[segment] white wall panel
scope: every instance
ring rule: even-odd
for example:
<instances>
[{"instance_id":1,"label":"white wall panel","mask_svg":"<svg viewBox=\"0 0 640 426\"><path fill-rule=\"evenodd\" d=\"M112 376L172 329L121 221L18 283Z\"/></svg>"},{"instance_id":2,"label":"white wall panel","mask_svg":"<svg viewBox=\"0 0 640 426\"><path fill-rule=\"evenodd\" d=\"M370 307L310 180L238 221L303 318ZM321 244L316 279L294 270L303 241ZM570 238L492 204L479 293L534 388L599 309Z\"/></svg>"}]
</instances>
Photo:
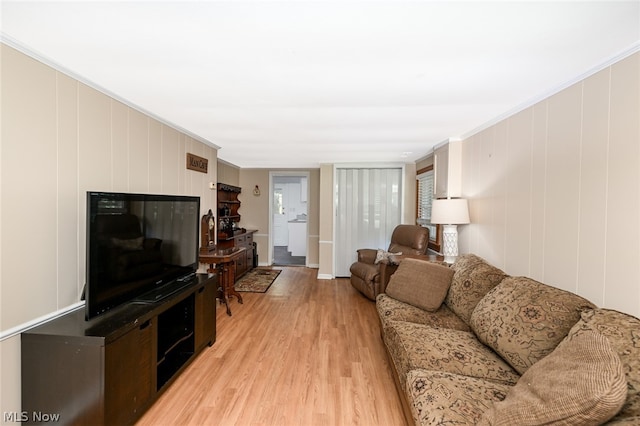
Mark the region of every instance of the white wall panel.
<instances>
[{"instance_id":1,"label":"white wall panel","mask_svg":"<svg viewBox=\"0 0 640 426\"><path fill-rule=\"evenodd\" d=\"M79 137L79 178L81 194L87 191L108 191L112 189L112 160L111 137L111 104L110 99L98 91L83 84L79 84L79 101L78 110L79 121L78 125Z\"/></svg>"},{"instance_id":2,"label":"white wall panel","mask_svg":"<svg viewBox=\"0 0 640 426\"><path fill-rule=\"evenodd\" d=\"M507 160L507 137L508 123L503 121L494 126L495 133L492 141L491 156L491 161L492 165L491 172L491 206L492 222L490 230L491 240L491 246L494 247L494 258L496 263L504 264L506 255L506 210L508 198L507 189L509 176L505 179L502 173L507 172L506 164Z\"/></svg>"},{"instance_id":3,"label":"white wall panel","mask_svg":"<svg viewBox=\"0 0 640 426\"><path fill-rule=\"evenodd\" d=\"M605 248L606 226L606 201L609 116L609 82L610 70L606 69L584 82L583 91L583 108L579 213L579 243L577 277L578 290L590 300L599 305L604 304L604 290L602 284L605 278Z\"/></svg>"},{"instance_id":4,"label":"white wall panel","mask_svg":"<svg viewBox=\"0 0 640 426\"><path fill-rule=\"evenodd\" d=\"M4 329L20 324L20 318L37 316L41 312L55 311L57 298L56 268L57 230L57 202L56 87L55 72L39 63L8 49L2 49L2 155L1 159L2 205L1 227L2 233L2 264L0 268L2 291L0 315L0 323ZM31 117L38 117L38 122L34 123Z\"/></svg>"},{"instance_id":5,"label":"white wall panel","mask_svg":"<svg viewBox=\"0 0 640 426\"><path fill-rule=\"evenodd\" d=\"M472 224L461 226L460 252L474 252L512 275L525 275L554 286L576 292L599 305L640 316L640 52L467 139L463 143L463 194L469 199Z\"/></svg>"},{"instance_id":6,"label":"white wall panel","mask_svg":"<svg viewBox=\"0 0 640 426\"><path fill-rule=\"evenodd\" d=\"M149 118L143 114L135 110L131 109L129 113L129 188L131 192L138 193L145 193L150 192L149 187L149 124Z\"/></svg>"},{"instance_id":7,"label":"white wall panel","mask_svg":"<svg viewBox=\"0 0 640 426\"><path fill-rule=\"evenodd\" d=\"M533 113L533 139L531 157L532 176L531 185L531 238L529 242L530 249L529 270L529 276L534 279L541 281L544 279L544 250L546 230L545 216L546 202L547 178L546 166L547 144L547 124L548 106L546 100L532 107Z\"/></svg>"},{"instance_id":8,"label":"white wall panel","mask_svg":"<svg viewBox=\"0 0 640 426\"><path fill-rule=\"evenodd\" d=\"M149 182L149 193L162 193L162 124L154 119L148 119L148 156L149 172L148 176Z\"/></svg>"},{"instance_id":9,"label":"white wall panel","mask_svg":"<svg viewBox=\"0 0 640 426\"><path fill-rule=\"evenodd\" d=\"M610 125L608 159L607 194L607 232L605 242L606 252L605 303L626 311L639 310L637 304L640 292L640 129L640 52L632 57L613 65L611 69L610 110Z\"/></svg>"},{"instance_id":10,"label":"white wall panel","mask_svg":"<svg viewBox=\"0 0 640 426\"><path fill-rule=\"evenodd\" d=\"M530 246L529 242L532 237L530 225L531 221L531 185L532 173L531 169L532 129L532 110L530 109L516 115L508 123L508 132L506 139L505 181L507 194L505 210L505 257L504 264L507 269L521 270L529 272Z\"/></svg>"},{"instance_id":11,"label":"white wall panel","mask_svg":"<svg viewBox=\"0 0 640 426\"><path fill-rule=\"evenodd\" d=\"M113 161L112 164L112 183L111 190L118 192L128 192L130 187L129 180L129 161L130 157L129 146L129 107L119 102L111 100L111 149Z\"/></svg>"},{"instance_id":12,"label":"white wall panel","mask_svg":"<svg viewBox=\"0 0 640 426\"><path fill-rule=\"evenodd\" d=\"M58 127L57 140L58 147L57 188L57 263L58 301L58 306L68 306L79 300L84 276L80 277L80 233L79 224L84 222L79 218L80 206L85 204L84 194L79 193L78 162L78 86L75 80L58 73L57 78L57 94ZM75 285L65 285L65 283L75 283Z\"/></svg>"},{"instance_id":13,"label":"white wall panel","mask_svg":"<svg viewBox=\"0 0 640 426\"><path fill-rule=\"evenodd\" d=\"M580 163L581 85L574 85L549 99L546 169L547 177L545 220L545 242L544 249L545 263L544 280L570 291L576 291L576 267L578 248L578 208Z\"/></svg>"},{"instance_id":14,"label":"white wall panel","mask_svg":"<svg viewBox=\"0 0 640 426\"><path fill-rule=\"evenodd\" d=\"M179 192L179 176L186 168L186 159L180 155L179 144L179 136L177 131L163 124L162 129L162 192L168 194L175 194Z\"/></svg>"},{"instance_id":15,"label":"white wall panel","mask_svg":"<svg viewBox=\"0 0 640 426\"><path fill-rule=\"evenodd\" d=\"M187 185L187 182L189 174L187 173L186 164L186 157L188 140L189 138L185 135L181 133L178 133L178 156L176 159L179 172L177 178L177 185L179 193L189 193L191 187ZM209 163L209 167L213 166ZM182 161L179 159L182 158Z\"/></svg>"}]
</instances>

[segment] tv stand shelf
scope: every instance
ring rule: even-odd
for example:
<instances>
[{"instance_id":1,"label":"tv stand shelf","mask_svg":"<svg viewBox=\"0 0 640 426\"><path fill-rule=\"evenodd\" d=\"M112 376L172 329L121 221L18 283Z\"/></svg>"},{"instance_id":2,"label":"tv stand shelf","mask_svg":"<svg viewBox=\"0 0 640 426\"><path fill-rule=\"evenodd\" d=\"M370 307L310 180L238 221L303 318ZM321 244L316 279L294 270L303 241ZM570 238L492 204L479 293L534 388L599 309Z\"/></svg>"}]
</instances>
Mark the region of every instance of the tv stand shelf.
<instances>
[{"instance_id":1,"label":"tv stand shelf","mask_svg":"<svg viewBox=\"0 0 640 426\"><path fill-rule=\"evenodd\" d=\"M79 309L22 333L22 411L58 413L62 424L89 424L94 425L133 424L170 384L207 345L211 346L216 340L215 311L215 299L217 291L217 277L199 273L181 290L155 303L129 303L86 322L84 309Z\"/></svg>"}]
</instances>

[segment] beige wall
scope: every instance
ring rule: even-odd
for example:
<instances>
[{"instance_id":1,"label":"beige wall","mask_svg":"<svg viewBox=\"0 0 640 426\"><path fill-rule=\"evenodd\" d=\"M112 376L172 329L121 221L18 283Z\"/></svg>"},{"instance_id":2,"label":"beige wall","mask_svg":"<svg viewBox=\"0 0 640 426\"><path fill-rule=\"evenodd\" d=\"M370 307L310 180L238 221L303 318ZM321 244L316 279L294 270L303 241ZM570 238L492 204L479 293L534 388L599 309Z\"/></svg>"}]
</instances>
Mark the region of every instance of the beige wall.
<instances>
[{"instance_id":1,"label":"beige wall","mask_svg":"<svg viewBox=\"0 0 640 426\"><path fill-rule=\"evenodd\" d=\"M416 224L416 193L417 189L416 170L416 164L404 164L404 176L403 209L402 224Z\"/></svg>"},{"instance_id":2,"label":"beige wall","mask_svg":"<svg viewBox=\"0 0 640 426\"><path fill-rule=\"evenodd\" d=\"M471 224L459 227L461 252L474 252L513 275L524 275L582 295L598 305L640 316L640 52L635 54L505 120L465 140L463 144L463 195L470 199Z\"/></svg>"},{"instance_id":3,"label":"beige wall","mask_svg":"<svg viewBox=\"0 0 640 426\"><path fill-rule=\"evenodd\" d=\"M319 223L319 169L240 169L238 185L243 189L239 198L242 203L240 211L241 215L241 227L259 230L253 235L258 247L259 264L264 265L270 264L269 257L269 211L270 173L309 173L308 214L308 242L307 265L311 267L318 267L319 261L318 257ZM253 195L253 190L257 184L260 189L260 196Z\"/></svg>"},{"instance_id":4,"label":"beige wall","mask_svg":"<svg viewBox=\"0 0 640 426\"><path fill-rule=\"evenodd\" d=\"M235 186L240 186L240 168L227 162L218 159L217 182L224 183Z\"/></svg>"},{"instance_id":5,"label":"beige wall","mask_svg":"<svg viewBox=\"0 0 640 426\"><path fill-rule=\"evenodd\" d=\"M33 322L79 303L85 277L85 231L86 191L93 190L193 195L200 196L203 209L215 199L215 192L208 189L208 182L215 181L217 149L126 105L4 44L0 44L1 71L0 196L0 329L3 339L0 343L0 412L20 411L20 336L14 334ZM210 159L208 174L186 170L186 152Z\"/></svg>"},{"instance_id":6,"label":"beige wall","mask_svg":"<svg viewBox=\"0 0 640 426\"><path fill-rule=\"evenodd\" d=\"M422 158L416 162L416 171L421 170L429 166L433 166L434 160L433 153L429 154L429 155Z\"/></svg>"},{"instance_id":7,"label":"beige wall","mask_svg":"<svg viewBox=\"0 0 640 426\"><path fill-rule=\"evenodd\" d=\"M319 264L318 277L323 279L332 278L334 274L334 260L333 258L334 246L334 168L332 164L323 164L320 168L319 208Z\"/></svg>"}]
</instances>

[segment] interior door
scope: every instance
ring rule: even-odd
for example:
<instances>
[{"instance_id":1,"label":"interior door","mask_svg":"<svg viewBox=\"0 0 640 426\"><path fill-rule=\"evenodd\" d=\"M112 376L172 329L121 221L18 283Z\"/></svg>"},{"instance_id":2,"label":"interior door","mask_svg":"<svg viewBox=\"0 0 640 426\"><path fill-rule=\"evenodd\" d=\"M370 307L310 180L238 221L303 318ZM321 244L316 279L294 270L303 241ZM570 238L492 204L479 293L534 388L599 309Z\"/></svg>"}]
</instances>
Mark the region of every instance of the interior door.
<instances>
[{"instance_id":1,"label":"interior door","mask_svg":"<svg viewBox=\"0 0 640 426\"><path fill-rule=\"evenodd\" d=\"M285 212L283 186L279 186L274 188L273 193L274 206L273 211L273 246L287 246L288 242L287 216Z\"/></svg>"}]
</instances>

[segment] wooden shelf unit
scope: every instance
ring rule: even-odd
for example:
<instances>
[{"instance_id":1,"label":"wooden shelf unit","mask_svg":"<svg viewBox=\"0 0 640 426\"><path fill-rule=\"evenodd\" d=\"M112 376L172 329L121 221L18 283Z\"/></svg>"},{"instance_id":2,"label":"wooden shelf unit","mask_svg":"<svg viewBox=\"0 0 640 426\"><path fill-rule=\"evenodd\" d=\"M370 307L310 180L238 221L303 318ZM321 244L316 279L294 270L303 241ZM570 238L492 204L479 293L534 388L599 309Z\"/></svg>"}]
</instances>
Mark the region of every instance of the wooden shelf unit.
<instances>
[{"instance_id":1,"label":"wooden shelf unit","mask_svg":"<svg viewBox=\"0 0 640 426\"><path fill-rule=\"evenodd\" d=\"M222 183L218 183L217 200L219 225L218 230L218 239L224 239L233 236L233 231L232 226L239 223L241 219L239 211L241 204L238 198L242 188Z\"/></svg>"},{"instance_id":2,"label":"wooden shelf unit","mask_svg":"<svg viewBox=\"0 0 640 426\"><path fill-rule=\"evenodd\" d=\"M235 276L236 280L254 267L253 262L255 251L253 234L258 231L235 228L235 230L231 228L231 223L239 224L241 217L239 210L241 206L241 202L238 198L242 191L240 187L235 186L218 182L217 201L219 221L217 248L222 249L228 249L236 247L242 247L246 249L246 255L235 261Z\"/></svg>"},{"instance_id":3,"label":"wooden shelf unit","mask_svg":"<svg viewBox=\"0 0 640 426\"><path fill-rule=\"evenodd\" d=\"M84 309L76 310L22 333L21 340L22 387L22 410L27 413L38 412L59 414L61 424L87 424L96 425L133 424L168 386L205 347L214 343L216 338L215 311L215 299L217 291L217 277L199 273L187 287L155 303L141 303L131 302L86 322ZM32 417L22 424L35 424Z\"/></svg>"}]
</instances>

